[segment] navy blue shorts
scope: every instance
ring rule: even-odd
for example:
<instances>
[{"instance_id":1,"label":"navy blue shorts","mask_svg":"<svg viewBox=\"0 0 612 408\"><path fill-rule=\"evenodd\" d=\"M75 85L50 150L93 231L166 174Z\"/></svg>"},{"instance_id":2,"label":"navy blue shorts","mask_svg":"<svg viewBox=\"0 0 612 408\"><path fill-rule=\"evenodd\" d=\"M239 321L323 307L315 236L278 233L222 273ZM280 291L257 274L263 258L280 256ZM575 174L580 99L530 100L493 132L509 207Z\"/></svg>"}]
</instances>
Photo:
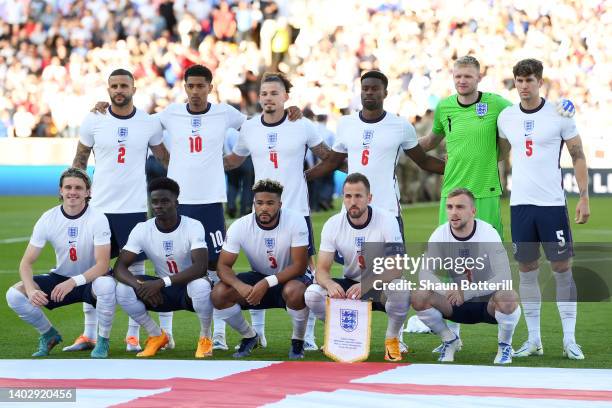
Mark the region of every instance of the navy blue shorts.
<instances>
[{"instance_id":1,"label":"navy blue shorts","mask_svg":"<svg viewBox=\"0 0 612 408\"><path fill-rule=\"evenodd\" d=\"M315 243L314 238L314 234L312 225L311 218L310 216L306 216L303 218L305 218L308 230L309 235L308 240L308 255L313 257L316 253Z\"/></svg>"},{"instance_id":2,"label":"navy blue shorts","mask_svg":"<svg viewBox=\"0 0 612 408\"><path fill-rule=\"evenodd\" d=\"M241 305L242 309L257 309L286 308L286 303L282 296L283 284L277 284L276 286L269 288L261 300L260 304L255 306L247 305ZM243 282L252 286L269 276L253 271L236 274L237 278ZM303 283L307 287L312 283L313 279L312 273L308 269L305 274L292 279Z\"/></svg>"},{"instance_id":3,"label":"navy blue shorts","mask_svg":"<svg viewBox=\"0 0 612 408\"><path fill-rule=\"evenodd\" d=\"M340 285L343 289L346 292L350 287L359 282L353 280L348 278L332 278L332 280ZM381 311L385 312L385 305L381 302L373 301L372 304L372 310L377 311Z\"/></svg>"},{"instance_id":4,"label":"navy blue shorts","mask_svg":"<svg viewBox=\"0 0 612 408\"><path fill-rule=\"evenodd\" d=\"M492 293L491 295L480 297L476 299L472 299L464 303L460 306L452 306L452 315L446 319L457 323L470 324L484 323L497 324L495 317L489 314L487 310L487 307L489 300L493 295Z\"/></svg>"},{"instance_id":5,"label":"navy blue shorts","mask_svg":"<svg viewBox=\"0 0 612 408\"><path fill-rule=\"evenodd\" d=\"M143 212L141 213L105 214L110 225L111 235L111 258L116 258L119 254L121 249L126 245L131 231L139 222L145 222L147 219L147 214ZM141 261L147 258L144 252L137 256L137 261Z\"/></svg>"},{"instance_id":6,"label":"navy blue shorts","mask_svg":"<svg viewBox=\"0 0 612 408\"><path fill-rule=\"evenodd\" d=\"M37 275L33 276L34 281L47 296L49 301L45 307L50 310L55 308L72 304L85 302L95 307L96 305L96 300L92 292L92 281L84 285L74 287L64 298L61 302L55 302L51 300L50 296L53 289L58 285L71 278L53 273Z\"/></svg>"},{"instance_id":7,"label":"navy blue shorts","mask_svg":"<svg viewBox=\"0 0 612 408\"><path fill-rule=\"evenodd\" d=\"M161 288L161 292L163 299L163 303L155 308L151 307L145 303L147 310L158 312L167 312L181 310L185 310L194 312L192 301L187 292L187 285L173 285ZM147 275L138 276L138 279L145 280L155 280L160 279L159 277ZM143 300L139 298L139 300Z\"/></svg>"},{"instance_id":8,"label":"navy blue shorts","mask_svg":"<svg viewBox=\"0 0 612 408\"><path fill-rule=\"evenodd\" d=\"M197 220L201 222L205 230L206 242L208 249L208 257L209 263L213 262L216 264L224 242L226 233L223 207L222 203L212 203L208 204L179 204L178 213Z\"/></svg>"},{"instance_id":9,"label":"navy blue shorts","mask_svg":"<svg viewBox=\"0 0 612 408\"><path fill-rule=\"evenodd\" d=\"M566 206L551 206L517 205L511 207L511 228L514 256L517 261L527 263L540 259L540 242L544 250L546 257L549 261L562 261L573 257L573 243Z\"/></svg>"}]
</instances>

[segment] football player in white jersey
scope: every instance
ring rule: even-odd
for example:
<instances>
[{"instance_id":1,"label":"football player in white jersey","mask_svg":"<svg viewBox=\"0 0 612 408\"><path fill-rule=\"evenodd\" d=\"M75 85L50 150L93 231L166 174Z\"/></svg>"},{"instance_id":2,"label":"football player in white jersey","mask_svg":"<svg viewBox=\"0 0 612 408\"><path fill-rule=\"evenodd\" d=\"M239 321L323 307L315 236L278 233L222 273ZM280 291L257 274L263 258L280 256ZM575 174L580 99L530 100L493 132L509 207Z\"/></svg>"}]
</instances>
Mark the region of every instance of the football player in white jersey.
<instances>
[{"instance_id":1,"label":"football player in white jersey","mask_svg":"<svg viewBox=\"0 0 612 408\"><path fill-rule=\"evenodd\" d=\"M227 236L218 264L218 272L221 282L214 286L212 299L215 309L214 313L242 335L242 340L238 351L232 356L239 358L249 356L258 343L258 333L246 322L240 309L286 308L293 321L293 329L289 359L299 359L304 357L304 339L309 311L304 302L304 291L312 282L312 274L308 268L308 229L303 215L281 207L282 185L275 181L265 179L257 181L253 188L254 196L254 213L242 217L233 223L228 230ZM232 270L242 248L251 266L252 271L237 274Z\"/></svg>"},{"instance_id":2,"label":"football player in white jersey","mask_svg":"<svg viewBox=\"0 0 612 408\"><path fill-rule=\"evenodd\" d=\"M560 163L561 149L565 144L571 156L580 196L575 212L575 223L585 224L590 216L588 189L588 170L581 140L573 118L566 118L558 115L554 104L540 97L543 69L542 63L534 59L527 59L518 62L513 68L514 82L520 97L520 103L507 108L498 116L498 126L503 149L512 148L512 188L510 201L512 241L516 249L515 258L519 262L520 282L519 290L529 334L528 339L513 355L519 357L543 354L540 332L541 293L538 283L540 248L541 243L552 270L556 283L556 298L563 329L563 354L570 359L584 359L584 355L575 338L575 329L577 310L577 293L571 267L573 252L570 224L562 183Z\"/></svg>"},{"instance_id":3,"label":"football player in white jersey","mask_svg":"<svg viewBox=\"0 0 612 408\"><path fill-rule=\"evenodd\" d=\"M122 250L114 269L115 276L119 282L116 291L117 301L129 316L145 328L149 335L144 350L136 355L140 357L152 357L170 341L167 335L148 314L147 310L162 312L185 310L195 312L200 320L200 337L195 355L196 359L212 356L211 324L212 318L212 305L210 301L211 283L206 277L207 251L204 228L200 222L186 216L178 216L178 199L180 191L178 184L170 178L156 178L148 186L154 218L136 225L130 234L128 241ZM127 269L136 261L140 253L144 253L154 263L156 276L135 276Z\"/></svg>"},{"instance_id":4,"label":"football player in white jersey","mask_svg":"<svg viewBox=\"0 0 612 408\"><path fill-rule=\"evenodd\" d=\"M109 115L88 114L80 129L80 138L72 166L86 170L90 153L94 152L96 169L92 187L93 197L91 205L104 213L108 218L111 230L111 258L116 257L126 242L130 232L137 223L147 219L147 206L145 164L149 147L161 163L167 168L169 157L169 153L162 143L162 130L158 120L144 112L135 108L133 104L133 96L136 90L133 75L124 68L112 71L108 79L108 91L111 102ZM96 313L90 305L84 303L83 308L85 316L85 332L76 339L73 345L64 348L64 351L75 351L93 348L95 344L94 334L96 326ZM139 326L130 318L126 337L127 351L139 351ZM131 268L132 273L141 275L145 273L144 258L140 258ZM172 328L172 313L159 315L164 327Z\"/></svg>"},{"instance_id":5,"label":"football player in white jersey","mask_svg":"<svg viewBox=\"0 0 612 408\"><path fill-rule=\"evenodd\" d=\"M445 362L454 362L454 355L460 345L460 339L448 326L444 319L459 323L471 324L486 323L498 325L498 351L494 360L494 364L508 364L512 362L512 337L521 313L517 293L511 289L511 275L508 257L497 231L488 223L475 218L476 210L474 203L475 198L469 189L457 188L448 193L446 208L449 221L436 228L430 237L426 255L423 259L419 277L419 290L411 291L411 303L421 321L430 328L432 332L440 336L443 342L438 361ZM443 282L435 273L439 273L450 278ZM452 265L448 265L448 259L452 260Z\"/></svg>"},{"instance_id":6,"label":"football player in white jersey","mask_svg":"<svg viewBox=\"0 0 612 408\"><path fill-rule=\"evenodd\" d=\"M313 257L315 253L314 238L310 216L307 185L304 175L304 160L307 148L311 150L316 156L324 160L330 152L329 148L323 141L314 124L305 118L292 122L287 120L288 113L283 106L289 97L289 92L292 86L289 80L282 73L265 73L260 84L259 102L263 109L262 115L249 119L243 124L238 141L234 147L233 153L225 157L225 168L230 169L240 166L249 154L252 159L255 172L255 180L270 179L278 181L284 186L282 201L284 208L300 213L305 217L309 231L309 256ZM253 311L252 316L254 326L261 340L265 339L264 332L264 311ZM314 340L314 330L315 318L311 315L307 331L306 350L317 350ZM313 270L315 261L311 258L310 265Z\"/></svg>"},{"instance_id":7,"label":"football player in white jersey","mask_svg":"<svg viewBox=\"0 0 612 408\"><path fill-rule=\"evenodd\" d=\"M372 185L372 205L385 210L397 217L403 236L403 229L399 201L399 192L395 171L399 155L403 151L422 169L443 175L445 165L443 161L425 153L418 143L414 127L405 119L385 111L383 105L387 92L388 78L380 71L368 71L361 76L361 93L362 111L342 117L338 123L336 139L328 158L306 172L307 180L323 176L340 167L348 157L348 173L358 172L365 175Z\"/></svg>"},{"instance_id":8,"label":"football player in white jersey","mask_svg":"<svg viewBox=\"0 0 612 408\"><path fill-rule=\"evenodd\" d=\"M403 238L395 218L385 210L371 207L372 196L368 179L360 173L352 173L346 177L343 187L343 200L346 211L332 216L325 224L322 231L320 249L318 257L316 283L307 288L305 296L307 306L320 320L325 320L326 297L360 299L362 294L361 282L362 272L366 269L364 247L367 242L403 243ZM384 291L387 298L385 303L375 301L372 306L375 310L384 311L389 315L385 342L385 359L391 361L402 361L398 334L405 320L409 309L410 300L408 291ZM336 251L344 258L343 278L332 278L330 272Z\"/></svg>"},{"instance_id":9,"label":"football player in white jersey","mask_svg":"<svg viewBox=\"0 0 612 408\"><path fill-rule=\"evenodd\" d=\"M88 205L91 183L86 173L80 169L70 168L63 172L60 178L59 189L61 204L45 212L35 225L33 233L20 264L19 271L21 281L9 289L6 294L7 304L16 312L20 318L34 327L40 334L38 349L32 356L36 357L47 356L52 348L62 341L61 336L41 310L42 305L50 310L59 307L79 302L86 302L95 307L99 320L97 342L91 356L95 358L104 358L108 356L110 332L115 309L115 282L113 278L105 275L109 272L110 248L110 239L111 235L108 222L103 213ZM55 267L47 274L33 276L33 265L39 257L46 242L50 243L55 251L56 259Z\"/></svg>"}]
</instances>

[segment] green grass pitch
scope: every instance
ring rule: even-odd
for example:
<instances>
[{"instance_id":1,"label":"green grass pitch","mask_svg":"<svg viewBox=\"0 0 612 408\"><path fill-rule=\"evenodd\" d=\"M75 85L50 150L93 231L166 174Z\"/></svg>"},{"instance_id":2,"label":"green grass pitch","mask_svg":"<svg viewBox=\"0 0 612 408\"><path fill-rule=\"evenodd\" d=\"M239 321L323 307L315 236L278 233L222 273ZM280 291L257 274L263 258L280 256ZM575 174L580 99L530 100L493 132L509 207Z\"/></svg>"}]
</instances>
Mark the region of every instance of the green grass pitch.
<instances>
[{"instance_id":1,"label":"green grass pitch","mask_svg":"<svg viewBox=\"0 0 612 408\"><path fill-rule=\"evenodd\" d=\"M562 332L555 302L544 303L542 311L542 331L545 356L514 360L512 365L590 368L612 368L612 344L610 337L612 326L612 304L608 302L580 303L576 333L578 343L582 345L586 357L585 361L571 361L562 357ZM0 197L0 291L3 293L18 280L18 265L35 222L44 211L58 203L56 197ZM8 307L3 296L0 309L0 332L0 358L29 358L36 348L38 335L35 330L20 320ZM491 364L497 349L497 330L494 325L462 325L463 350L456 355L456 364ZM266 325L267 349L256 349L251 358L263 360L286 360L290 342L291 324L285 310L267 310ZM590 201L592 215L588 225L572 225L575 242L612 242L612 218L607 216L612 199L594 198ZM174 316L174 334L177 349L158 353L156 359L192 359L195 350L200 326L195 315L187 312L176 312ZM65 341L51 352L52 358L87 358L89 353L62 353L61 347L68 344L81 333L83 320L81 305L77 304L54 311L45 311ZM403 212L407 242L425 242L437 224L438 203L409 206ZM410 349L403 361L413 363L434 363L435 358L430 351L440 343L436 336L428 334L406 334L405 339ZM111 337L111 358L134 358L133 354L126 352L123 340L127 325L127 315L118 307ZM373 313L373 322L370 361L383 361L386 318L385 313ZM35 266L36 273L45 273L54 264L54 254L48 245ZM332 213L314 213L313 220L317 243L322 226ZM517 348L526 338L526 327L522 318L514 337L514 344ZM506 240L510 237L508 201L502 204ZM231 349L238 341L238 337L228 326L227 337ZM328 360L321 352L308 352L306 360ZM214 359L231 359L232 350L225 352L215 351ZM317 322L317 344L323 343L323 324ZM242 271L249 270L245 260L241 255L237 270ZM568 203L572 219L576 201L571 198ZM152 265L147 263L147 273L152 273ZM141 330L141 344L147 335ZM335 274L341 270L336 265Z\"/></svg>"}]
</instances>

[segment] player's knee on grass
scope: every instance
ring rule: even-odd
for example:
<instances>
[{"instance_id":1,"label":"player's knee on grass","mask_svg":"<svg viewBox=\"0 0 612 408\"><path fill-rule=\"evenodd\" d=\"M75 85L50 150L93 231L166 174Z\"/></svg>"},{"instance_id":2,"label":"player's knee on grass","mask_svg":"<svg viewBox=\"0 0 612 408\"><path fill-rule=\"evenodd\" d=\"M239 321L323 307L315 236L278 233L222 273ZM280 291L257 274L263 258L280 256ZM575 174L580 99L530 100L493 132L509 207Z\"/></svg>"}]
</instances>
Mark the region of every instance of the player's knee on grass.
<instances>
[{"instance_id":1,"label":"player's knee on grass","mask_svg":"<svg viewBox=\"0 0 612 408\"><path fill-rule=\"evenodd\" d=\"M306 305L315 315L318 319L323 320L325 319L325 315L327 292L324 288L317 284L311 284L306 290L304 294L305 301Z\"/></svg>"},{"instance_id":2,"label":"player's knee on grass","mask_svg":"<svg viewBox=\"0 0 612 408\"><path fill-rule=\"evenodd\" d=\"M284 299L287 306L288 307L295 310L300 310L306 307L304 296L306 286L302 283L296 280L292 280L286 283L285 282L282 292L283 299Z\"/></svg>"},{"instance_id":3,"label":"player's knee on grass","mask_svg":"<svg viewBox=\"0 0 612 408\"><path fill-rule=\"evenodd\" d=\"M519 297L517 293L513 290L498 290L491 299L494 305L494 309L502 313L506 314L510 314L514 312L518 306L519 302Z\"/></svg>"},{"instance_id":4,"label":"player's knee on grass","mask_svg":"<svg viewBox=\"0 0 612 408\"><path fill-rule=\"evenodd\" d=\"M92 284L93 293L94 297L115 296L116 290L116 282L112 277L108 276L102 276L95 279Z\"/></svg>"},{"instance_id":5,"label":"player's knee on grass","mask_svg":"<svg viewBox=\"0 0 612 408\"><path fill-rule=\"evenodd\" d=\"M567 260L557 261L551 261L551 269L555 272L559 273L566 272L570 267L571 261L572 260L568 259Z\"/></svg>"},{"instance_id":6,"label":"player's knee on grass","mask_svg":"<svg viewBox=\"0 0 612 408\"><path fill-rule=\"evenodd\" d=\"M210 297L211 291L211 286L207 279L197 279L192 281L187 284L187 293L189 297L193 299L196 298L206 298Z\"/></svg>"},{"instance_id":7,"label":"player's knee on grass","mask_svg":"<svg viewBox=\"0 0 612 408\"><path fill-rule=\"evenodd\" d=\"M410 304L415 311L421 311L427 309L431 307L431 300L432 292L425 290L417 290L412 292L411 291L410 300Z\"/></svg>"}]
</instances>

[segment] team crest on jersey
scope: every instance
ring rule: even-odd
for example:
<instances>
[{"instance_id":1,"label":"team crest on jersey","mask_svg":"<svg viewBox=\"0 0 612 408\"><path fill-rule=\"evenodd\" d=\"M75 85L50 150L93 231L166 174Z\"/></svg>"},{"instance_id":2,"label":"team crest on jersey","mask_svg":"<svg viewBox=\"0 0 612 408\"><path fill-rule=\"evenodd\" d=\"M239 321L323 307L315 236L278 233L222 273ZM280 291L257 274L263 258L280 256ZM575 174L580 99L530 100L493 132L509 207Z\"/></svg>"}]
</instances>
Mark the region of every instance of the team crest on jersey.
<instances>
[{"instance_id":1,"label":"team crest on jersey","mask_svg":"<svg viewBox=\"0 0 612 408\"><path fill-rule=\"evenodd\" d=\"M77 238L78 234L78 227L68 227L67 234L68 232L68 236L70 239L74 239Z\"/></svg>"},{"instance_id":2,"label":"team crest on jersey","mask_svg":"<svg viewBox=\"0 0 612 408\"><path fill-rule=\"evenodd\" d=\"M264 242L267 249L270 250L274 250L275 246L275 238L264 238Z\"/></svg>"},{"instance_id":3,"label":"team crest on jersey","mask_svg":"<svg viewBox=\"0 0 612 408\"><path fill-rule=\"evenodd\" d=\"M372 140L373 140L374 132L373 130L365 130L363 133L363 145L365 146L371 144Z\"/></svg>"},{"instance_id":4,"label":"team crest on jersey","mask_svg":"<svg viewBox=\"0 0 612 408\"><path fill-rule=\"evenodd\" d=\"M476 106L476 114L481 117L483 117L488 111L488 104L486 103L477 103Z\"/></svg>"},{"instance_id":5,"label":"team crest on jersey","mask_svg":"<svg viewBox=\"0 0 612 408\"><path fill-rule=\"evenodd\" d=\"M535 121L533 120L524 120L524 126L525 132L529 133L533 131L535 126Z\"/></svg>"},{"instance_id":6,"label":"team crest on jersey","mask_svg":"<svg viewBox=\"0 0 612 408\"><path fill-rule=\"evenodd\" d=\"M271 148L275 147L277 143L278 134L276 133L268 133L267 135L267 139L268 147Z\"/></svg>"},{"instance_id":7,"label":"team crest on jersey","mask_svg":"<svg viewBox=\"0 0 612 408\"><path fill-rule=\"evenodd\" d=\"M342 329L347 332L353 332L358 326L358 311L354 309L344 309L340 308L340 324Z\"/></svg>"},{"instance_id":8,"label":"team crest on jersey","mask_svg":"<svg viewBox=\"0 0 612 408\"><path fill-rule=\"evenodd\" d=\"M171 240L167 240L169 241L164 241L162 242L163 248L166 253L166 255L172 254L173 250L173 241Z\"/></svg>"},{"instance_id":9,"label":"team crest on jersey","mask_svg":"<svg viewBox=\"0 0 612 408\"><path fill-rule=\"evenodd\" d=\"M361 250L365 242L365 236L361 236L359 237L355 237L355 245L358 250Z\"/></svg>"},{"instance_id":10,"label":"team crest on jersey","mask_svg":"<svg viewBox=\"0 0 612 408\"><path fill-rule=\"evenodd\" d=\"M199 117L195 117L191 118L191 126L194 128L200 128L202 124L201 118Z\"/></svg>"},{"instance_id":11,"label":"team crest on jersey","mask_svg":"<svg viewBox=\"0 0 612 408\"><path fill-rule=\"evenodd\" d=\"M118 142L122 142L126 140L128 136L128 128L126 127L119 127L118 130Z\"/></svg>"}]
</instances>

